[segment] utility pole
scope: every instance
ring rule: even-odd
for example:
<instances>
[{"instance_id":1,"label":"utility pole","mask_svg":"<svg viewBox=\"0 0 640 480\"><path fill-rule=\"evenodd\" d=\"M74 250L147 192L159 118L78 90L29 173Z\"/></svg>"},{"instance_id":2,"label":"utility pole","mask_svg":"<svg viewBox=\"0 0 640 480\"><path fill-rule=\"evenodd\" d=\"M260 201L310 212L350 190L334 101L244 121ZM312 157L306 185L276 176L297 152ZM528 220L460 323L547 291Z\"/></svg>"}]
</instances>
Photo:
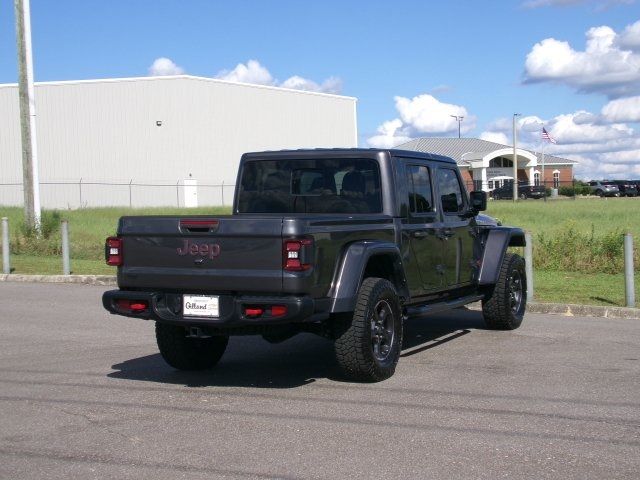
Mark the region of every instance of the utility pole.
<instances>
[{"instance_id":1,"label":"utility pole","mask_svg":"<svg viewBox=\"0 0 640 480\"><path fill-rule=\"evenodd\" d=\"M25 221L28 228L40 231L41 215L37 150L36 139L36 119L33 77L33 67L31 37L30 7L29 0L14 0L19 73L19 99L21 130L22 152L23 182Z\"/></svg>"},{"instance_id":2,"label":"utility pole","mask_svg":"<svg viewBox=\"0 0 640 480\"><path fill-rule=\"evenodd\" d=\"M518 160L517 149L517 137L516 118L521 115L518 113L514 113L513 116L513 202L517 202L518 196L518 190L517 167Z\"/></svg>"},{"instance_id":3,"label":"utility pole","mask_svg":"<svg viewBox=\"0 0 640 480\"><path fill-rule=\"evenodd\" d=\"M464 117L464 116L451 115L449 116L455 118L458 124L458 138L461 138L461 123Z\"/></svg>"}]
</instances>

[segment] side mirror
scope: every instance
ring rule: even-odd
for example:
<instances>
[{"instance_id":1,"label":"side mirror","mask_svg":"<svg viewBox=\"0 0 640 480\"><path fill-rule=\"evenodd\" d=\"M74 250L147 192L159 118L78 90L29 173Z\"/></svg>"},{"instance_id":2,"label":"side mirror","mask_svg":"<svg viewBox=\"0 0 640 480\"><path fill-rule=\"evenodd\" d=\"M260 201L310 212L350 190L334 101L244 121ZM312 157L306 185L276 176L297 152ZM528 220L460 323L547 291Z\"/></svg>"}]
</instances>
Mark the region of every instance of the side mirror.
<instances>
[{"instance_id":1,"label":"side mirror","mask_svg":"<svg viewBox=\"0 0 640 480\"><path fill-rule=\"evenodd\" d=\"M485 211L487 207L487 193L483 191L474 191L470 193L470 209L476 212Z\"/></svg>"}]
</instances>

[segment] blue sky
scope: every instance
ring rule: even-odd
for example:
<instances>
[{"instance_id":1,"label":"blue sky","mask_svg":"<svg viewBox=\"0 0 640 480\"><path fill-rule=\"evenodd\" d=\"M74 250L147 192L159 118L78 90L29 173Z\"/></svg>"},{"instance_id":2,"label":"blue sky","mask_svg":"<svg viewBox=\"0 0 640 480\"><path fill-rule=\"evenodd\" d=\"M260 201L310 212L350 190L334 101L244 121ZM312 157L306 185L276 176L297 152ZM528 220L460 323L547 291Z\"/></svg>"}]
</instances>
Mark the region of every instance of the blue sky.
<instances>
[{"instance_id":1,"label":"blue sky","mask_svg":"<svg viewBox=\"0 0 640 480\"><path fill-rule=\"evenodd\" d=\"M640 116L633 113L640 104L640 5L632 0L525 0L436 2L404 1L226 1L156 0L64 1L31 0L35 73L36 81L145 76L157 58L171 59L156 73L184 73L337 92L358 98L360 145L392 146L409 137L457 135L457 124L448 114L464 114L463 135L511 142L510 122L513 112L522 113L522 141L536 148L542 123L559 141L547 150L581 160L581 176L640 177ZM0 84L17 81L13 1L0 2ZM591 30L592 54L585 53L587 34ZM610 79L604 72L617 72Z\"/></svg>"}]
</instances>

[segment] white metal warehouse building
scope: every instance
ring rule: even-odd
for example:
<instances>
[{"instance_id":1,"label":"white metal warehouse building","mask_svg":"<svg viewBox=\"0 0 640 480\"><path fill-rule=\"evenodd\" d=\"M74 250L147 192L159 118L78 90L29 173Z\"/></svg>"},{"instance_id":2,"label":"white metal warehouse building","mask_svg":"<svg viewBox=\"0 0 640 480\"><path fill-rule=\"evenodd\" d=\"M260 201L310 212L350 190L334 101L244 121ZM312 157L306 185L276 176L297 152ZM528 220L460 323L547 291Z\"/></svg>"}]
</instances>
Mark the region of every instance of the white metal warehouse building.
<instances>
[{"instance_id":1,"label":"white metal warehouse building","mask_svg":"<svg viewBox=\"0 0 640 480\"><path fill-rule=\"evenodd\" d=\"M232 200L237 167L241 154L249 151L327 147L357 147L356 99L352 97L229 82L215 79L181 75L175 76L35 83L38 153L42 204L44 208L75 208L83 206L183 206L193 201L196 191L198 205L229 205ZM21 146L17 84L0 84L0 205L19 205L23 203ZM190 180L197 182L197 190L190 186Z\"/></svg>"}]
</instances>

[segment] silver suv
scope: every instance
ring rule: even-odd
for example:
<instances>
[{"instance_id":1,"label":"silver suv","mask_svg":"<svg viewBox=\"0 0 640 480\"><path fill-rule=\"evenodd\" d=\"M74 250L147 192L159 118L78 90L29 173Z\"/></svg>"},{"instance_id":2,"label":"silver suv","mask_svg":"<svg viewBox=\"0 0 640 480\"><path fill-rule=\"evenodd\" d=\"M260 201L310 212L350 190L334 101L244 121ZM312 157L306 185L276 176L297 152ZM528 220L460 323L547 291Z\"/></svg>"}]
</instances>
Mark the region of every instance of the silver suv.
<instances>
[{"instance_id":1,"label":"silver suv","mask_svg":"<svg viewBox=\"0 0 640 480\"><path fill-rule=\"evenodd\" d=\"M607 196L611 196L620 197L620 192L618 186L611 182L591 181L589 185L591 189L591 193L597 195L601 197Z\"/></svg>"}]
</instances>

